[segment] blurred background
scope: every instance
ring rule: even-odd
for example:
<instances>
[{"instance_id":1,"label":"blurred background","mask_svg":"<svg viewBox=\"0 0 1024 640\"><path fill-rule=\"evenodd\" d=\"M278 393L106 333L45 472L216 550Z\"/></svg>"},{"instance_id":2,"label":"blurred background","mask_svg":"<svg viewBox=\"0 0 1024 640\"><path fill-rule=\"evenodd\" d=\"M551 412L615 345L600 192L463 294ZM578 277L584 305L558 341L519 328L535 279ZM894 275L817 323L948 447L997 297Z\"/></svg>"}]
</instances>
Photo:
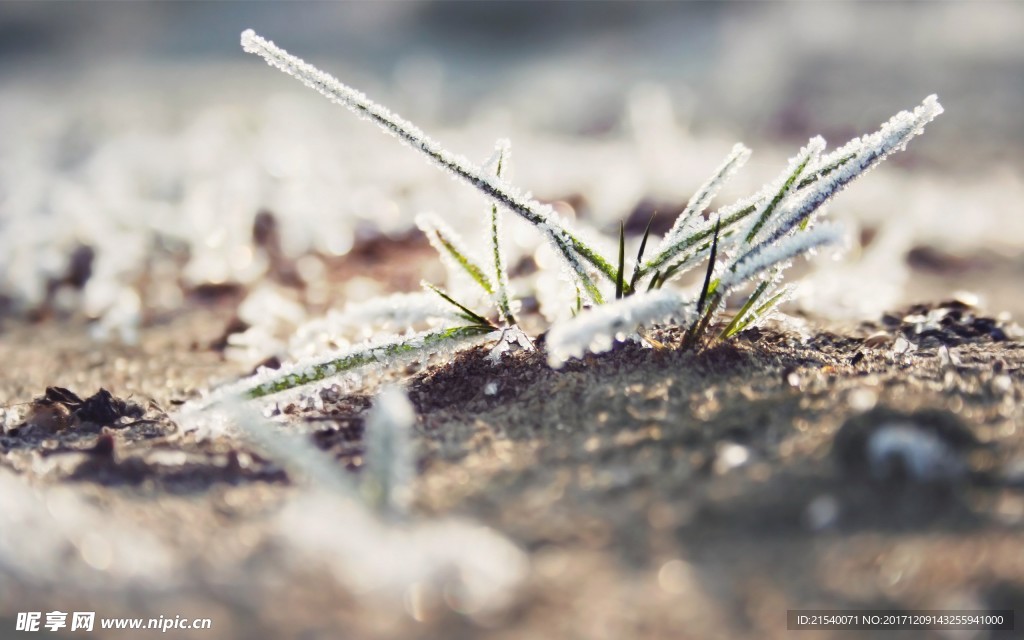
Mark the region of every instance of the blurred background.
<instances>
[{"instance_id":1,"label":"blurred background","mask_svg":"<svg viewBox=\"0 0 1024 640\"><path fill-rule=\"evenodd\" d=\"M1013 281L1024 273L1024 187L1021 170L1024 147L1024 5L1013 2L816 3L668 2L409 2L0 2L0 293L7 314L51 312L97 318L97 332L130 338L149 313L176 307L189 286L260 280L268 266L251 248L253 220L261 209L274 213L288 257L345 255L362 236L402 234L418 211L437 210L458 225L479 223L482 199L356 119L241 51L238 34L250 27L421 125L452 150L482 161L500 136L513 140L514 181L585 225L610 231L620 219L644 220L652 209L674 214L737 140L754 148L754 158L717 205L750 192L774 176L802 143L820 132L833 148L936 92L947 111L921 138L835 201L830 214L850 227L851 245L841 263L827 264L810 276L796 305L828 317L863 318L899 304L970 290L992 311L1024 312ZM306 277L314 278L318 266L307 261Z\"/></svg>"}]
</instances>

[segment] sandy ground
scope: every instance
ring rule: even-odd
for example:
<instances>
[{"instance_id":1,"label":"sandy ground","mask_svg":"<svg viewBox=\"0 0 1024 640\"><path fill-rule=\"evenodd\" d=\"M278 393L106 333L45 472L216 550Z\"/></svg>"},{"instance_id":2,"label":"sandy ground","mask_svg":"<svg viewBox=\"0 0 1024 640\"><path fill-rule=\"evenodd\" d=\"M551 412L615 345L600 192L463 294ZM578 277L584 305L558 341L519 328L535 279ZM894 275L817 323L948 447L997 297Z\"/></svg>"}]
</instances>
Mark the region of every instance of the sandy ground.
<instances>
[{"instance_id":1,"label":"sandy ground","mask_svg":"<svg viewBox=\"0 0 1024 640\"><path fill-rule=\"evenodd\" d=\"M45 499L61 486L113 519L147 533L167 554L168 584L133 595L117 586L83 589L74 581L52 583L12 567L0 567L0 598L6 613L64 607L120 615L179 614L213 618L215 628L201 637L723 637L787 637L786 610L799 608L964 609L1024 608L1024 437L1021 433L1024 351L1014 324L955 301L904 309L856 327L823 327L797 321L746 332L734 341L697 352L683 349L678 329L656 331L661 348L623 347L552 371L541 354L520 353L496 369L481 348L415 374L410 383L420 455L414 512L418 517L469 516L504 534L529 555L529 572L509 607L488 616L465 616L444 592L412 591L401 608L353 598L324 571L293 565L281 551L269 523L296 488L286 472L259 453L225 438L201 441L181 433L165 415L201 387L247 373L217 348L239 299L235 293L191 299L183 311L153 321L136 348L90 341L84 324L71 321L5 322L0 359L6 366L0 396L10 409L8 430L0 439L0 476L18 476ZM356 395L328 401L322 410L284 406L285 413L354 475L362 466L363 420L371 398ZM74 414L53 391L49 406L24 405L55 385L87 398L102 387L139 407L135 415ZM941 447L941 455L919 459L896 446L884 460L871 458L879 431L896 424ZM120 555L99 557L82 547L68 549L70 566L86 564L116 576ZM4 531L30 550L33 530ZM901 354L900 334L911 337L917 349ZM800 637L834 637L826 632L800 632Z\"/></svg>"}]
</instances>

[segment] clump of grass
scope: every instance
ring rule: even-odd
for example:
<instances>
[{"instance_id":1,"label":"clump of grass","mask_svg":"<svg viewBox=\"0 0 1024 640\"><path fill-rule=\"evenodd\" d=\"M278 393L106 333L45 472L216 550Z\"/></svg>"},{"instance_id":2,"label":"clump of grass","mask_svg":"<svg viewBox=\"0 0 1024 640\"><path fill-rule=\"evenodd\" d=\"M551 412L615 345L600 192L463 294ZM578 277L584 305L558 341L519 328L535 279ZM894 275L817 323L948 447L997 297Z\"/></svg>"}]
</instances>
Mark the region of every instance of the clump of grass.
<instances>
[{"instance_id":1,"label":"clump of grass","mask_svg":"<svg viewBox=\"0 0 1024 640\"><path fill-rule=\"evenodd\" d=\"M492 300L492 310L472 310L439 287L425 283L423 287L439 296L465 325L449 326L407 338L392 336L325 360L296 364L300 370L274 374L247 389L249 398L267 395L374 364L387 366L397 356L459 349L480 340L497 341L496 358L513 343L530 347L529 338L518 328L501 245L501 210L509 210L529 223L551 243L575 285L574 318L551 326L547 340L548 358L553 367L589 351L606 351L617 341L637 338L643 325L673 320L687 325L687 346L701 346L733 293L750 287L746 300L716 337L725 340L767 317L790 294L792 287L779 287L782 273L796 258L842 239L838 227L814 224L820 209L851 182L906 144L943 110L933 95L912 112L900 112L875 133L854 140L824 156L825 140L813 137L776 179L751 196L710 214L707 210L720 189L748 160L751 151L738 143L706 182L695 193L650 257L645 257L650 231L648 223L628 279L624 228L620 226L617 260L610 260L566 224L551 207L525 195L502 178L508 159L508 142L500 142L490 171L450 152L407 121L329 75L248 30L241 35L242 46L319 93L370 121L422 154L442 170L471 185L491 200L487 268L440 218L423 215L416 221L452 270L466 273ZM706 262L703 286L696 300L664 287L675 279Z\"/></svg>"}]
</instances>

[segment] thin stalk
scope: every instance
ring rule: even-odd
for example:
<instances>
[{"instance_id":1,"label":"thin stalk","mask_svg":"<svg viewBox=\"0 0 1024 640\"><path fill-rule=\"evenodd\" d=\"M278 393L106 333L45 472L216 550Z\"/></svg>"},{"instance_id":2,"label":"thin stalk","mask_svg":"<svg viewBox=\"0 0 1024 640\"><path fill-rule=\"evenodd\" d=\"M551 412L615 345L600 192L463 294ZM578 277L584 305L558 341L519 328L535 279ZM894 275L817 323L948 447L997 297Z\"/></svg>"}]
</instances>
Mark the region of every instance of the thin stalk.
<instances>
[{"instance_id":1,"label":"thin stalk","mask_svg":"<svg viewBox=\"0 0 1024 640\"><path fill-rule=\"evenodd\" d=\"M498 206L495 202L491 207L491 248L493 257L496 286L496 299L499 310L508 325L515 325L516 321L511 308L508 290L508 277L502 255L500 239L500 214ZM496 177L501 178L503 173L507 144L507 140L503 146L499 146L497 166L495 172Z\"/></svg>"},{"instance_id":2,"label":"thin stalk","mask_svg":"<svg viewBox=\"0 0 1024 640\"><path fill-rule=\"evenodd\" d=\"M770 286L771 279L766 279L758 285L745 302L741 308L722 332L719 337L723 339L730 337L739 331L738 326L745 315Z\"/></svg>"},{"instance_id":3,"label":"thin stalk","mask_svg":"<svg viewBox=\"0 0 1024 640\"><path fill-rule=\"evenodd\" d=\"M615 281L615 299L622 299L624 291L625 249L624 223L620 221L619 247L618 254L618 264L617 273Z\"/></svg>"},{"instance_id":4,"label":"thin stalk","mask_svg":"<svg viewBox=\"0 0 1024 640\"><path fill-rule=\"evenodd\" d=\"M733 331L726 337L730 337L744 330L744 329L778 304L781 299L786 295L787 291L780 291L763 304L759 306L756 310L739 323Z\"/></svg>"},{"instance_id":5,"label":"thin stalk","mask_svg":"<svg viewBox=\"0 0 1024 640\"><path fill-rule=\"evenodd\" d=\"M635 286L641 273L640 268L647 244L653 222L657 214L656 210L652 215L647 224L638 251L637 257L635 262L633 274L629 283L629 289L631 292L635 291Z\"/></svg>"},{"instance_id":6,"label":"thin stalk","mask_svg":"<svg viewBox=\"0 0 1024 640\"><path fill-rule=\"evenodd\" d=\"M715 231L710 226L696 233L677 244L667 248L639 268L640 273L638 278L643 278L646 274L663 268L665 264L681 253L711 238ZM756 202L740 209L722 219L722 229L729 229L756 211Z\"/></svg>"},{"instance_id":7,"label":"thin stalk","mask_svg":"<svg viewBox=\"0 0 1024 640\"><path fill-rule=\"evenodd\" d=\"M446 343L453 343L490 333L494 328L474 325L455 327L375 345L362 350L351 352L332 360L312 365L303 370L289 373L261 384L243 393L244 397L253 399L262 397L326 379L373 363L386 364L395 358L432 350Z\"/></svg>"},{"instance_id":8,"label":"thin stalk","mask_svg":"<svg viewBox=\"0 0 1024 640\"><path fill-rule=\"evenodd\" d=\"M715 233L711 248L708 266L701 292L698 300L697 311L698 317L703 311L709 290L716 261L720 228L720 220L716 220Z\"/></svg>"},{"instance_id":9,"label":"thin stalk","mask_svg":"<svg viewBox=\"0 0 1024 640\"><path fill-rule=\"evenodd\" d=\"M361 117L368 119L412 148L421 152L441 168L474 187L506 208L540 228L562 255L589 296L597 303L603 302L600 292L578 258L583 258L614 283L615 273L610 264L596 251L572 235L564 226L550 207L523 195L506 183L487 175L482 169L463 157L449 152L414 125L371 100L365 95L256 34L251 30L246 30L240 38L245 51L260 55L269 64L294 77L308 87L320 93L331 101L347 107Z\"/></svg>"},{"instance_id":10,"label":"thin stalk","mask_svg":"<svg viewBox=\"0 0 1024 640\"><path fill-rule=\"evenodd\" d=\"M463 318L480 326L488 327L493 330L495 328L488 320L457 301L441 289L427 282L422 282L421 284L435 293L447 302L460 310L460 314Z\"/></svg>"}]
</instances>

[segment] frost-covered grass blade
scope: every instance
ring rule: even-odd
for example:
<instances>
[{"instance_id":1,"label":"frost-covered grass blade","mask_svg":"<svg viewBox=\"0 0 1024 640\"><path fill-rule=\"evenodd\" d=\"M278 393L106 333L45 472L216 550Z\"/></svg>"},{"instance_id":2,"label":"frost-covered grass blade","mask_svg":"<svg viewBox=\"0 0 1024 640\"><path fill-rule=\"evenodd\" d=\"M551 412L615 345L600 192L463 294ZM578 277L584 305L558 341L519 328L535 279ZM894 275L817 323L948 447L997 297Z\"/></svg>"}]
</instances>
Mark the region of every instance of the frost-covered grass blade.
<instances>
[{"instance_id":1,"label":"frost-covered grass blade","mask_svg":"<svg viewBox=\"0 0 1024 640\"><path fill-rule=\"evenodd\" d=\"M794 288L792 285L787 285L780 291L771 296L767 301L751 310L752 306L761 298L768 287L770 281L764 281L758 287L722 333L719 338L727 339L739 333L768 315L773 310L790 296Z\"/></svg>"},{"instance_id":2,"label":"frost-covered grass blade","mask_svg":"<svg viewBox=\"0 0 1024 640\"><path fill-rule=\"evenodd\" d=\"M741 144L736 144L722 164L716 170L708 181L699 187L664 238L659 248L659 253L674 245L687 234L688 227L695 218L705 210L718 192L724 185L746 162L750 156L750 149Z\"/></svg>"},{"instance_id":3,"label":"frost-covered grass blade","mask_svg":"<svg viewBox=\"0 0 1024 640\"><path fill-rule=\"evenodd\" d=\"M626 297L588 310L569 320L552 325L546 340L549 365L558 368L571 358L580 357L587 352L601 353L610 350L616 341L628 339L642 326L677 318L684 322L689 320L692 312L686 310L683 297L677 292L669 290L662 290Z\"/></svg>"},{"instance_id":4,"label":"frost-covered grass blade","mask_svg":"<svg viewBox=\"0 0 1024 640\"><path fill-rule=\"evenodd\" d=\"M458 309L460 316L476 325L489 329L495 329L488 320L457 301L441 289L427 282L421 282L422 286L437 294L443 300Z\"/></svg>"},{"instance_id":5,"label":"frost-covered grass blade","mask_svg":"<svg viewBox=\"0 0 1024 640\"><path fill-rule=\"evenodd\" d=\"M493 285L481 266L472 258L458 234L436 216L429 214L419 214L416 219L417 226L424 232L431 244L453 271L462 270L488 294L493 294L495 290Z\"/></svg>"},{"instance_id":6,"label":"frost-covered grass blade","mask_svg":"<svg viewBox=\"0 0 1024 640\"><path fill-rule=\"evenodd\" d=\"M515 325L516 321L512 310L509 289L508 273L505 265L501 239L501 210L496 202L491 205L490 226L490 241L495 282L495 297L500 312L508 325ZM503 173L509 162L510 150L509 140L498 140L496 147L497 153L495 175L499 179L503 178Z\"/></svg>"},{"instance_id":7,"label":"frost-covered grass blade","mask_svg":"<svg viewBox=\"0 0 1024 640\"><path fill-rule=\"evenodd\" d=\"M494 330L490 326L471 325L446 328L372 343L368 345L342 351L324 360L308 362L302 361L276 372L269 372L257 375L258 379L252 386L241 390L243 396L249 398L260 398L355 371L368 365L391 366L398 359L429 355L436 352L455 348L470 340L488 334Z\"/></svg>"},{"instance_id":8,"label":"frost-covered grass blade","mask_svg":"<svg viewBox=\"0 0 1024 640\"><path fill-rule=\"evenodd\" d=\"M600 291L588 272L587 262L612 282L615 278L615 271L608 261L598 252L575 236L551 207L530 198L495 176L491 176L463 156L449 152L414 125L369 99L366 95L344 84L335 78L259 36L250 29L242 32L241 43L244 50L261 56L269 64L290 75L335 103L345 106L361 117L368 119L409 146L421 152L437 166L469 184L537 227L555 247L586 294L596 303L604 302Z\"/></svg>"}]
</instances>

